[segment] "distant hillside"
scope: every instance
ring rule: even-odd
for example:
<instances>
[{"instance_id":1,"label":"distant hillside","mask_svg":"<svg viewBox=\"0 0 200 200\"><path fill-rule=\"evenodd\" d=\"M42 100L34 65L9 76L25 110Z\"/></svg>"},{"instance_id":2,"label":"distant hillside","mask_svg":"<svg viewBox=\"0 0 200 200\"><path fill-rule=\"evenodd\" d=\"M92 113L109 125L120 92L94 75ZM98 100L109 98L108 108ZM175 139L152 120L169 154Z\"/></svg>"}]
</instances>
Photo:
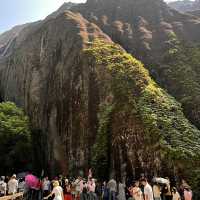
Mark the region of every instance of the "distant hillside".
<instances>
[{"instance_id":1,"label":"distant hillside","mask_svg":"<svg viewBox=\"0 0 200 200\"><path fill-rule=\"evenodd\" d=\"M7 44L10 39L16 37L21 30L28 25L26 24L22 24L24 25L19 25L14 27L10 30L5 32L0 35L0 48L6 44Z\"/></svg>"},{"instance_id":2,"label":"distant hillside","mask_svg":"<svg viewBox=\"0 0 200 200\"><path fill-rule=\"evenodd\" d=\"M168 5L173 8L181 12L186 12L190 11L199 10L200 8L200 0L193 1L189 0L182 0L184 1L177 0L179 1L170 2Z\"/></svg>"},{"instance_id":3,"label":"distant hillside","mask_svg":"<svg viewBox=\"0 0 200 200\"><path fill-rule=\"evenodd\" d=\"M200 17L200 9L198 10L190 11L187 13L194 15L198 17Z\"/></svg>"}]
</instances>

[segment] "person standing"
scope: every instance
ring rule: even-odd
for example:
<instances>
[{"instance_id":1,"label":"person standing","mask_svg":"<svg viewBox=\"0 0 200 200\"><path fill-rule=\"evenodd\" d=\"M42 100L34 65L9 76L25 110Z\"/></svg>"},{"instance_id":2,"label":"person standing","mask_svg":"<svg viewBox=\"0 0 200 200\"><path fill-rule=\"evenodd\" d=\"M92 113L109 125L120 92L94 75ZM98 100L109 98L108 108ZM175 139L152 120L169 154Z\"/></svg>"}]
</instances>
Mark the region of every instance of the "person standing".
<instances>
[{"instance_id":1,"label":"person standing","mask_svg":"<svg viewBox=\"0 0 200 200\"><path fill-rule=\"evenodd\" d=\"M181 199L180 195L175 187L173 187L172 190L172 196L173 196L172 200L181 200Z\"/></svg>"},{"instance_id":2,"label":"person standing","mask_svg":"<svg viewBox=\"0 0 200 200\"><path fill-rule=\"evenodd\" d=\"M154 200L161 200L161 189L159 184L157 183L156 182L153 186L153 190Z\"/></svg>"},{"instance_id":3,"label":"person standing","mask_svg":"<svg viewBox=\"0 0 200 200\"><path fill-rule=\"evenodd\" d=\"M117 186L117 184L115 180L113 179L112 179L108 182L107 186L109 190L110 196L110 198L108 199L112 200L116 200Z\"/></svg>"},{"instance_id":4,"label":"person standing","mask_svg":"<svg viewBox=\"0 0 200 200\"><path fill-rule=\"evenodd\" d=\"M164 200L172 200L172 194L171 190L170 181L168 177L164 178L168 180L168 181L164 187L163 188L163 194Z\"/></svg>"},{"instance_id":5,"label":"person standing","mask_svg":"<svg viewBox=\"0 0 200 200\"><path fill-rule=\"evenodd\" d=\"M126 200L125 189L125 184L122 184L120 181L118 184L118 194L117 199L120 200Z\"/></svg>"},{"instance_id":6,"label":"person standing","mask_svg":"<svg viewBox=\"0 0 200 200\"><path fill-rule=\"evenodd\" d=\"M189 188L184 188L184 200L192 200L192 195L193 197L192 193L192 190Z\"/></svg>"},{"instance_id":7,"label":"person standing","mask_svg":"<svg viewBox=\"0 0 200 200\"><path fill-rule=\"evenodd\" d=\"M68 179L65 179L64 193L64 199L67 200L72 200L71 187L71 186Z\"/></svg>"},{"instance_id":8,"label":"person standing","mask_svg":"<svg viewBox=\"0 0 200 200\"><path fill-rule=\"evenodd\" d=\"M24 192L25 188L25 178L21 178L20 180L19 178L18 187L18 191L20 192Z\"/></svg>"},{"instance_id":9,"label":"person standing","mask_svg":"<svg viewBox=\"0 0 200 200\"><path fill-rule=\"evenodd\" d=\"M48 177L45 177L42 184L43 195L44 197L48 196L50 192L50 188L51 182L50 182Z\"/></svg>"},{"instance_id":10,"label":"person standing","mask_svg":"<svg viewBox=\"0 0 200 200\"><path fill-rule=\"evenodd\" d=\"M89 196L89 200L96 200L97 198L97 194L96 196L95 190L96 186L95 181L92 177L90 177L87 184L88 192Z\"/></svg>"},{"instance_id":11,"label":"person standing","mask_svg":"<svg viewBox=\"0 0 200 200\"><path fill-rule=\"evenodd\" d=\"M187 182L183 179L182 178L180 189L180 193L181 199L184 199L185 200L185 195L186 197L188 192L189 194L190 190L192 195L192 193L191 188Z\"/></svg>"},{"instance_id":12,"label":"person standing","mask_svg":"<svg viewBox=\"0 0 200 200\"><path fill-rule=\"evenodd\" d=\"M51 193L46 197L43 199L49 199L47 198L52 197L53 199L54 200L64 200L63 190L61 186L59 185L59 181L53 181L53 189Z\"/></svg>"},{"instance_id":13,"label":"person standing","mask_svg":"<svg viewBox=\"0 0 200 200\"><path fill-rule=\"evenodd\" d=\"M89 195L88 195L87 191L88 192L87 184L84 180L83 185L83 189L81 194L80 195L80 200L88 200Z\"/></svg>"},{"instance_id":14,"label":"person standing","mask_svg":"<svg viewBox=\"0 0 200 200\"><path fill-rule=\"evenodd\" d=\"M0 197L7 195L6 194L7 189L7 185L5 181L5 177L3 175L0 179Z\"/></svg>"},{"instance_id":15,"label":"person standing","mask_svg":"<svg viewBox=\"0 0 200 200\"><path fill-rule=\"evenodd\" d=\"M141 182L144 187L144 200L154 200L152 187L151 187L146 178L142 178L141 181Z\"/></svg>"},{"instance_id":16,"label":"person standing","mask_svg":"<svg viewBox=\"0 0 200 200\"><path fill-rule=\"evenodd\" d=\"M137 200L143 200L143 197L142 192L139 186L139 181L137 181L133 184L133 188L132 186L129 191L130 191L131 196L132 194L132 199Z\"/></svg>"},{"instance_id":17,"label":"person standing","mask_svg":"<svg viewBox=\"0 0 200 200\"><path fill-rule=\"evenodd\" d=\"M16 175L14 174L8 182L8 193L9 195L13 195L13 194L17 193L18 187L18 181L16 179Z\"/></svg>"},{"instance_id":18,"label":"person standing","mask_svg":"<svg viewBox=\"0 0 200 200\"><path fill-rule=\"evenodd\" d=\"M102 199L105 200L109 200L109 189L108 189L106 181L103 182L102 191Z\"/></svg>"},{"instance_id":19,"label":"person standing","mask_svg":"<svg viewBox=\"0 0 200 200\"><path fill-rule=\"evenodd\" d=\"M83 182L82 177L79 176L75 181L74 183L75 185L75 190L76 194L75 195L75 199L78 200L80 199L80 196L82 192L83 188Z\"/></svg>"}]
</instances>

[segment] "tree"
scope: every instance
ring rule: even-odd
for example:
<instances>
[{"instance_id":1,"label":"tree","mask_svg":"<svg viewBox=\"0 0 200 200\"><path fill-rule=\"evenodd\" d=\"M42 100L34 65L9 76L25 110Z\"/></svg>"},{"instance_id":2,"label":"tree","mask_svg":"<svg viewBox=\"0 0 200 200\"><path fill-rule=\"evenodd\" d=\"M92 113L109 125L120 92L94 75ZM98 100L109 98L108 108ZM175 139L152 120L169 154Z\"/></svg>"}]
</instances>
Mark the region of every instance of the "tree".
<instances>
[{"instance_id":1,"label":"tree","mask_svg":"<svg viewBox=\"0 0 200 200\"><path fill-rule=\"evenodd\" d=\"M4 103L0 103L0 161L1 165L0 169L0 173L3 174L11 173L16 172L19 170L23 171L28 169L28 165L30 165L31 161L31 134L29 126L29 121L28 117L24 114L23 110L17 107L14 103L8 102L2 102Z\"/></svg>"}]
</instances>

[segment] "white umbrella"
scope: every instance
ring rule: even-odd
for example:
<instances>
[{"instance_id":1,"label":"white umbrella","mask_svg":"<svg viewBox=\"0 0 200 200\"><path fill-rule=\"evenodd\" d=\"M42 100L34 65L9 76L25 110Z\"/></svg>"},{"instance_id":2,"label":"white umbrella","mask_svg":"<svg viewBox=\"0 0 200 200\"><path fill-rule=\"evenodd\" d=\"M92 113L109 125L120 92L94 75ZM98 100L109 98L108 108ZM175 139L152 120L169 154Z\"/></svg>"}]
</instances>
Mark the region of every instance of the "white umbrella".
<instances>
[{"instance_id":1,"label":"white umbrella","mask_svg":"<svg viewBox=\"0 0 200 200\"><path fill-rule=\"evenodd\" d=\"M156 182L162 184L169 184L169 180L161 177L155 177L154 179L153 177L153 182Z\"/></svg>"}]
</instances>

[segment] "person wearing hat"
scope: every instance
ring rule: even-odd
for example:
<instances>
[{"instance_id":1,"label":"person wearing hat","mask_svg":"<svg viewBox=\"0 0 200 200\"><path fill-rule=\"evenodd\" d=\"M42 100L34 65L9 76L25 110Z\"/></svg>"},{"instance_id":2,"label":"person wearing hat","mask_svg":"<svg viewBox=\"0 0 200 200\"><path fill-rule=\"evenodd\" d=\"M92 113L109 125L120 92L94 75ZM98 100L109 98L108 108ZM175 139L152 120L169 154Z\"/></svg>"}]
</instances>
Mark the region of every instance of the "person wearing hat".
<instances>
[{"instance_id":1,"label":"person wearing hat","mask_svg":"<svg viewBox=\"0 0 200 200\"><path fill-rule=\"evenodd\" d=\"M13 195L13 194L17 193L18 187L18 181L16 179L16 175L14 174L8 182L8 193L9 195Z\"/></svg>"}]
</instances>

